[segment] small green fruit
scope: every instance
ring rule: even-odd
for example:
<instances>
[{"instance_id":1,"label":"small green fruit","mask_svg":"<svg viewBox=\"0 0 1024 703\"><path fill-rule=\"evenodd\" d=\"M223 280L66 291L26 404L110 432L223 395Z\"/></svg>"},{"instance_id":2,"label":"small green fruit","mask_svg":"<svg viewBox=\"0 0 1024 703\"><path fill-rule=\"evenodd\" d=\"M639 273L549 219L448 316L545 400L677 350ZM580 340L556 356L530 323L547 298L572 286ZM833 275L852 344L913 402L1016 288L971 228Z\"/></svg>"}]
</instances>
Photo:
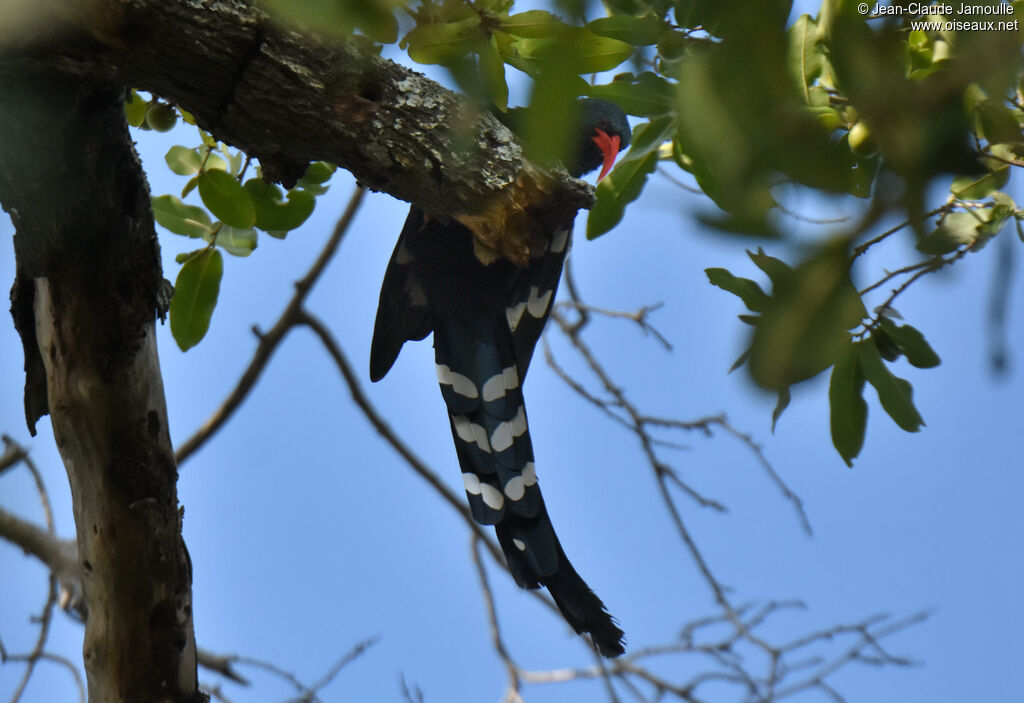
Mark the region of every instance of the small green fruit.
<instances>
[{"instance_id":1,"label":"small green fruit","mask_svg":"<svg viewBox=\"0 0 1024 703\"><path fill-rule=\"evenodd\" d=\"M875 156L878 152L878 145L869 127L862 121L858 121L851 127L848 137L849 146L853 154L862 158L869 158Z\"/></svg>"},{"instance_id":2,"label":"small green fruit","mask_svg":"<svg viewBox=\"0 0 1024 703\"><path fill-rule=\"evenodd\" d=\"M160 132L166 132L170 130L175 126L178 116L174 108L167 104L160 102L156 102L149 107L146 114L146 123L154 130Z\"/></svg>"}]
</instances>

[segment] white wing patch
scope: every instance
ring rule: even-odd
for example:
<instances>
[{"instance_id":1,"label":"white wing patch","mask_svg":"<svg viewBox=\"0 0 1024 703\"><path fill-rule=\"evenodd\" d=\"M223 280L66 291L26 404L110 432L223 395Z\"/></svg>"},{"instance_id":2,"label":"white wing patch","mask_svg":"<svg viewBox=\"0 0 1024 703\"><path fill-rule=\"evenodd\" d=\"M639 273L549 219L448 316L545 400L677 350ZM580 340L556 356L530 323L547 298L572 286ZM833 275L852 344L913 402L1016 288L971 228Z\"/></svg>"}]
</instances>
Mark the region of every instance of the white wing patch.
<instances>
[{"instance_id":1,"label":"white wing patch","mask_svg":"<svg viewBox=\"0 0 1024 703\"><path fill-rule=\"evenodd\" d=\"M516 305L506 308L506 315L510 331L515 332L526 308L527 304L525 301L516 304Z\"/></svg>"},{"instance_id":2,"label":"white wing patch","mask_svg":"<svg viewBox=\"0 0 1024 703\"><path fill-rule=\"evenodd\" d=\"M504 397L507 391L518 387L519 383L518 371L515 364L506 368L500 373L496 374L487 380L482 387L482 396L484 401L490 402L498 399Z\"/></svg>"},{"instance_id":3,"label":"white wing patch","mask_svg":"<svg viewBox=\"0 0 1024 703\"><path fill-rule=\"evenodd\" d=\"M525 494L525 486L522 476L516 476L508 481L504 488L504 492L507 497L512 500L515 501L521 500Z\"/></svg>"},{"instance_id":4,"label":"white wing patch","mask_svg":"<svg viewBox=\"0 0 1024 703\"><path fill-rule=\"evenodd\" d=\"M549 251L555 253L561 253L565 248L570 234L569 230L562 230L555 233L552 238Z\"/></svg>"},{"instance_id":5,"label":"white wing patch","mask_svg":"<svg viewBox=\"0 0 1024 703\"><path fill-rule=\"evenodd\" d=\"M471 473L463 473L462 476L464 482L465 490L472 495L479 495L481 492L481 485L479 477L475 474Z\"/></svg>"},{"instance_id":6,"label":"white wing patch","mask_svg":"<svg viewBox=\"0 0 1024 703\"><path fill-rule=\"evenodd\" d=\"M442 385L451 385L455 393L471 399L477 398L479 394L473 382L466 376L457 372L453 372L446 364L437 364L436 367L438 382Z\"/></svg>"},{"instance_id":7,"label":"white wing patch","mask_svg":"<svg viewBox=\"0 0 1024 703\"><path fill-rule=\"evenodd\" d=\"M486 431L481 425L471 422L465 415L453 416L453 424L459 439L468 443L475 443L483 452L491 453L491 448L488 442Z\"/></svg>"},{"instance_id":8,"label":"white wing patch","mask_svg":"<svg viewBox=\"0 0 1024 703\"><path fill-rule=\"evenodd\" d=\"M531 316L539 319L543 317L547 310L553 293L550 289L541 295L537 287L531 286L529 299L526 303L527 309Z\"/></svg>"},{"instance_id":9,"label":"white wing patch","mask_svg":"<svg viewBox=\"0 0 1024 703\"><path fill-rule=\"evenodd\" d=\"M512 446L514 439L525 433L527 425L524 406L521 405L516 415L512 420L503 422L499 424L492 434L490 440L490 445L496 451L500 452L505 450Z\"/></svg>"},{"instance_id":10,"label":"white wing patch","mask_svg":"<svg viewBox=\"0 0 1024 703\"><path fill-rule=\"evenodd\" d=\"M535 467L535 462L527 462L522 470L521 475L525 486L532 486L537 483L537 479Z\"/></svg>"},{"instance_id":11,"label":"white wing patch","mask_svg":"<svg viewBox=\"0 0 1024 703\"><path fill-rule=\"evenodd\" d=\"M494 510L501 510L504 503L504 498L501 493L494 487L485 483L480 483L482 501L489 507Z\"/></svg>"}]
</instances>

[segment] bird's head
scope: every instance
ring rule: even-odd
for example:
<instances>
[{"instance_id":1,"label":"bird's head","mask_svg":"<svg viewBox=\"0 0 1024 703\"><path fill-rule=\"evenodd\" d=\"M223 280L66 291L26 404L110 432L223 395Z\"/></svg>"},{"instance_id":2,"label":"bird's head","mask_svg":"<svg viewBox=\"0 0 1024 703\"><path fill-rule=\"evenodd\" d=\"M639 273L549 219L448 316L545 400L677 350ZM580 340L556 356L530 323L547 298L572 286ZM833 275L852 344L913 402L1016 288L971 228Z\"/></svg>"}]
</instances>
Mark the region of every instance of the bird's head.
<instances>
[{"instance_id":1,"label":"bird's head","mask_svg":"<svg viewBox=\"0 0 1024 703\"><path fill-rule=\"evenodd\" d=\"M612 166L619 152L630 144L630 128L624 112L615 104L605 100L593 98L585 98L578 101L579 142L576 161L568 166L568 170L574 177L579 177L601 166L599 181L605 177Z\"/></svg>"}]
</instances>

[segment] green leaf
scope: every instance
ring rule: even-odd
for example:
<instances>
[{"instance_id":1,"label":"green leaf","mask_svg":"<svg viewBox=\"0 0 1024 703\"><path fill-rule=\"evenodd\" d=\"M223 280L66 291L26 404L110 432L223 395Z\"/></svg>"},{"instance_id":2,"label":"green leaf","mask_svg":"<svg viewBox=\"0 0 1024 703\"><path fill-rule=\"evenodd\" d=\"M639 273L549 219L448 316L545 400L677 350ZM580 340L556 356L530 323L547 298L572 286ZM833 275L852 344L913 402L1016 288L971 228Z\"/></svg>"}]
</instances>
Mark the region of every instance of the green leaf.
<instances>
[{"instance_id":1,"label":"green leaf","mask_svg":"<svg viewBox=\"0 0 1024 703\"><path fill-rule=\"evenodd\" d=\"M857 344L860 366L865 378L875 389L882 407L898 426L908 432L917 432L924 423L912 401L912 385L904 379L894 376L886 367L873 340L867 339Z\"/></svg>"},{"instance_id":2,"label":"green leaf","mask_svg":"<svg viewBox=\"0 0 1024 703\"><path fill-rule=\"evenodd\" d=\"M196 175L187 182L183 188L181 194L181 198L185 198L197 187L199 179L199 175Z\"/></svg>"},{"instance_id":3,"label":"green leaf","mask_svg":"<svg viewBox=\"0 0 1024 703\"><path fill-rule=\"evenodd\" d=\"M200 196L211 213L229 226L243 229L252 227L256 220L256 212L251 196L234 177L224 171L214 170L201 173L198 178L198 188Z\"/></svg>"},{"instance_id":4,"label":"green leaf","mask_svg":"<svg viewBox=\"0 0 1024 703\"><path fill-rule=\"evenodd\" d=\"M223 271L223 259L219 249L207 248L197 252L184 263L175 283L175 292L170 304L170 327L172 335L181 350L185 351L199 343L208 330L213 311L216 305Z\"/></svg>"},{"instance_id":5,"label":"green leaf","mask_svg":"<svg viewBox=\"0 0 1024 703\"><path fill-rule=\"evenodd\" d=\"M223 224L217 233L214 243L232 255L242 257L249 256L258 244L258 234L253 228L243 229L237 229Z\"/></svg>"},{"instance_id":6,"label":"green leaf","mask_svg":"<svg viewBox=\"0 0 1024 703\"><path fill-rule=\"evenodd\" d=\"M972 247L972 251L978 251L986 245L993 237L997 235L1007 221L1014 213L1015 207L1011 204L999 203L994 208L978 210L979 213L987 213L985 217L985 221L977 228L978 236ZM1000 194L993 194L993 199Z\"/></svg>"},{"instance_id":7,"label":"green leaf","mask_svg":"<svg viewBox=\"0 0 1024 703\"><path fill-rule=\"evenodd\" d=\"M670 30L670 25L661 18L651 15L639 17L627 15L613 15L613 16L597 19L586 24L586 28L596 35L619 40L635 46L656 45L662 34Z\"/></svg>"},{"instance_id":8,"label":"green leaf","mask_svg":"<svg viewBox=\"0 0 1024 703\"><path fill-rule=\"evenodd\" d=\"M482 43L478 51L479 70L482 83L486 90L486 96L494 106L503 111L507 110L508 102L508 86L506 80L503 60L498 50L496 37L492 36L490 41Z\"/></svg>"},{"instance_id":9,"label":"green leaf","mask_svg":"<svg viewBox=\"0 0 1024 703\"><path fill-rule=\"evenodd\" d=\"M356 27L365 35L375 41L385 44L391 44L397 40L398 32L398 22L390 8L386 7L384 3L362 0L354 0L345 3L345 9L352 18Z\"/></svg>"},{"instance_id":10,"label":"green leaf","mask_svg":"<svg viewBox=\"0 0 1024 703\"><path fill-rule=\"evenodd\" d=\"M787 264L779 259L766 254L760 246L756 252L746 251L749 257L757 267L767 274L773 285L777 287L788 282L794 270Z\"/></svg>"},{"instance_id":11,"label":"green leaf","mask_svg":"<svg viewBox=\"0 0 1024 703\"><path fill-rule=\"evenodd\" d=\"M953 180L950 190L955 197L961 200L980 200L1003 187L1009 181L1009 164L1000 164L990 171L980 176L959 176Z\"/></svg>"},{"instance_id":12,"label":"green leaf","mask_svg":"<svg viewBox=\"0 0 1024 703\"><path fill-rule=\"evenodd\" d=\"M656 152L652 152L638 159L625 159L616 166L598 186L595 204L588 217L586 235L588 239L594 239L609 231L622 219L626 205L636 199L640 194L648 177L657 167L658 160Z\"/></svg>"},{"instance_id":13,"label":"green leaf","mask_svg":"<svg viewBox=\"0 0 1024 703\"><path fill-rule=\"evenodd\" d=\"M633 15L639 15L650 11L650 6L643 0L603 0L603 4L610 10L618 14Z\"/></svg>"},{"instance_id":14,"label":"green leaf","mask_svg":"<svg viewBox=\"0 0 1024 703\"><path fill-rule=\"evenodd\" d=\"M636 126L633 131L630 149L623 160L638 159L659 151L661 146L672 139L675 128L675 121L673 115L664 115L652 119L648 122Z\"/></svg>"},{"instance_id":15,"label":"green leaf","mask_svg":"<svg viewBox=\"0 0 1024 703\"><path fill-rule=\"evenodd\" d=\"M618 77L609 84L592 86L587 90L587 95L612 101L619 105L627 114L652 117L666 114L673 110L675 98L675 85L655 73L647 71L634 77L630 74L627 80Z\"/></svg>"},{"instance_id":16,"label":"green leaf","mask_svg":"<svg viewBox=\"0 0 1024 703\"><path fill-rule=\"evenodd\" d=\"M886 330L881 327L877 327L872 331L870 336L875 342L880 354L885 361L891 362L900 358L903 353L899 347Z\"/></svg>"},{"instance_id":17,"label":"green leaf","mask_svg":"<svg viewBox=\"0 0 1024 703\"><path fill-rule=\"evenodd\" d=\"M185 204L177 197L170 195L151 197L151 205L156 222L173 233L195 238L202 238L210 232L211 220L208 214L203 208Z\"/></svg>"},{"instance_id":18,"label":"green leaf","mask_svg":"<svg viewBox=\"0 0 1024 703\"><path fill-rule=\"evenodd\" d=\"M986 221L989 213L988 209L980 209L973 212L953 212L946 216L935 230L921 239L917 244L916 248L922 253L935 256L940 256L951 252L963 245L973 244L978 238L978 229L981 224Z\"/></svg>"},{"instance_id":19,"label":"green leaf","mask_svg":"<svg viewBox=\"0 0 1024 703\"><path fill-rule=\"evenodd\" d=\"M680 31L671 31L663 34L659 39L657 46L658 55L663 61L673 63L682 59L685 57L689 41L686 35Z\"/></svg>"},{"instance_id":20,"label":"green leaf","mask_svg":"<svg viewBox=\"0 0 1024 703\"><path fill-rule=\"evenodd\" d=\"M908 362L917 368L930 368L938 366L942 361L925 339L924 335L915 328L909 325L900 326L888 318L884 317L880 321L881 328L887 333L889 337L906 357Z\"/></svg>"},{"instance_id":21,"label":"green leaf","mask_svg":"<svg viewBox=\"0 0 1024 703\"><path fill-rule=\"evenodd\" d=\"M731 373L742 366L742 365L748 361L750 352L750 349L748 348L737 358L729 369L727 373Z\"/></svg>"},{"instance_id":22,"label":"green leaf","mask_svg":"<svg viewBox=\"0 0 1024 703\"><path fill-rule=\"evenodd\" d=\"M515 14L501 20L500 25L501 30L518 37L531 38L540 38L551 37L564 30L566 25L556 16L551 13L540 10L533 10Z\"/></svg>"},{"instance_id":23,"label":"green leaf","mask_svg":"<svg viewBox=\"0 0 1024 703\"><path fill-rule=\"evenodd\" d=\"M419 63L428 64L441 64L450 62L476 50L486 38L485 30L481 25L481 17L475 14L455 22L438 22L419 25L409 32L400 43L400 48L407 48L410 58Z\"/></svg>"},{"instance_id":24,"label":"green leaf","mask_svg":"<svg viewBox=\"0 0 1024 703\"><path fill-rule=\"evenodd\" d=\"M266 231L279 233L294 230L306 221L315 208L315 196L306 190L296 189L289 191L286 202L283 198L280 188L259 178L252 178L245 183L244 188L250 196L256 211L255 226Z\"/></svg>"},{"instance_id":25,"label":"green leaf","mask_svg":"<svg viewBox=\"0 0 1024 703\"><path fill-rule=\"evenodd\" d=\"M573 28L569 27L552 38L523 38L515 43L518 54L518 61L506 55L505 60L523 70L527 69L529 65L523 65L523 59L528 63L534 62L533 70L552 70L565 71L575 74L597 73L613 69L631 56L635 49L632 45L610 38L597 36L584 28Z\"/></svg>"},{"instance_id":26,"label":"green leaf","mask_svg":"<svg viewBox=\"0 0 1024 703\"><path fill-rule=\"evenodd\" d=\"M773 279L772 295L754 332L749 366L752 378L762 388L776 390L813 377L833 364L837 356L850 342L849 329L858 325L867 314L849 275L851 262L844 241L832 244L803 262L787 276L778 281Z\"/></svg>"},{"instance_id":27,"label":"green leaf","mask_svg":"<svg viewBox=\"0 0 1024 703\"><path fill-rule=\"evenodd\" d=\"M863 390L866 379L860 367L858 345L852 344L837 357L831 374L829 390L830 424L833 445L848 466L852 466L852 461L861 451L865 436L867 413L867 404L863 397Z\"/></svg>"},{"instance_id":28,"label":"green leaf","mask_svg":"<svg viewBox=\"0 0 1024 703\"><path fill-rule=\"evenodd\" d=\"M209 155L205 157L205 162L203 166L204 171L220 170L225 172L229 171L229 166L226 160L216 153L209 153Z\"/></svg>"},{"instance_id":29,"label":"green leaf","mask_svg":"<svg viewBox=\"0 0 1024 703\"><path fill-rule=\"evenodd\" d=\"M809 104L809 88L823 71L824 59L818 44L818 29L817 24L809 15L805 14L800 16L788 31L789 39L789 70L800 90Z\"/></svg>"},{"instance_id":30,"label":"green leaf","mask_svg":"<svg viewBox=\"0 0 1024 703\"><path fill-rule=\"evenodd\" d=\"M337 167L322 161L317 161L309 164L305 173L298 183L298 187L305 187L309 185L321 185L327 182L333 175Z\"/></svg>"},{"instance_id":31,"label":"green leaf","mask_svg":"<svg viewBox=\"0 0 1024 703\"><path fill-rule=\"evenodd\" d=\"M755 312L762 312L768 303L769 297L754 280L737 277L724 268L708 268L704 270L710 283L741 298L747 308Z\"/></svg>"},{"instance_id":32,"label":"green leaf","mask_svg":"<svg viewBox=\"0 0 1024 703\"><path fill-rule=\"evenodd\" d=\"M165 156L165 161L172 172L178 175L185 176L190 176L198 172L202 166L202 157L197 148L189 148L184 146L176 145L170 148Z\"/></svg>"},{"instance_id":33,"label":"green leaf","mask_svg":"<svg viewBox=\"0 0 1024 703\"><path fill-rule=\"evenodd\" d=\"M1021 126L1013 110L999 102L991 100L986 100L975 107L976 122L984 139L991 144L1004 143L1015 143L1024 141Z\"/></svg>"},{"instance_id":34,"label":"green leaf","mask_svg":"<svg viewBox=\"0 0 1024 703\"><path fill-rule=\"evenodd\" d=\"M573 33L574 40L569 48L569 52L565 57L570 61L573 71L578 74L597 73L613 69L632 56L635 48L631 45L618 40L606 37L600 37L583 29Z\"/></svg>"}]
</instances>

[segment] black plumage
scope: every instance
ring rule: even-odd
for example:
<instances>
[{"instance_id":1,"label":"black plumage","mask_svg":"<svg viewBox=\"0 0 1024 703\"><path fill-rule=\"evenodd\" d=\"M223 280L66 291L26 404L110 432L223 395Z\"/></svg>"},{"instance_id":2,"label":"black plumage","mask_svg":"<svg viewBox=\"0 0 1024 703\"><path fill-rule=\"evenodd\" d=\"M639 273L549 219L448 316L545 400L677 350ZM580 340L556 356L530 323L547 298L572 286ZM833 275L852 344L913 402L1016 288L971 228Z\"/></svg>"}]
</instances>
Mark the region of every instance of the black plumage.
<instances>
[{"instance_id":1,"label":"black plumage","mask_svg":"<svg viewBox=\"0 0 1024 703\"><path fill-rule=\"evenodd\" d=\"M588 632L603 656L623 654L623 634L598 598L571 565L555 533L537 483L522 387L535 347L552 306L571 238L571 219L530 235L541 244L524 267L502 258L483 263L471 231L454 220L430 215L418 206L412 206L388 266L381 291L371 351L370 378L376 382L389 371L406 340L420 340L433 331L437 372L473 517L482 524L493 524L513 577L522 588L547 587L566 620L577 633ZM577 177L604 165L602 177L630 137L626 117L617 106L602 100L578 100L578 145L566 169ZM509 125L515 127L516 112L510 111Z\"/></svg>"}]
</instances>

